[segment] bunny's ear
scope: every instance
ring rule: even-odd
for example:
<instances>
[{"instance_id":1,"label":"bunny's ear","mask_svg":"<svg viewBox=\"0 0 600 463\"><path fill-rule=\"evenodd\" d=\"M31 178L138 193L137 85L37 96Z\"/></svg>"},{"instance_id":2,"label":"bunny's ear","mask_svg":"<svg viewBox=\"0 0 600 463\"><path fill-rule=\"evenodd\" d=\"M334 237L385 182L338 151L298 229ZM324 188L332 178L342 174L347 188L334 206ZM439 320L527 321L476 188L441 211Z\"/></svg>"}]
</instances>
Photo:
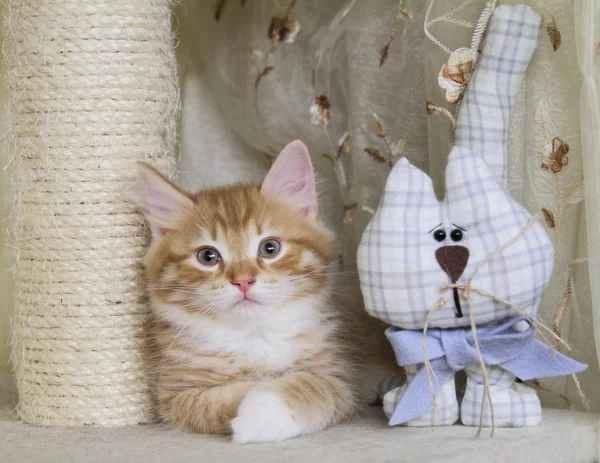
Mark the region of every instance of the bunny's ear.
<instances>
[{"instance_id":1,"label":"bunny's ear","mask_svg":"<svg viewBox=\"0 0 600 463\"><path fill-rule=\"evenodd\" d=\"M434 298L439 298L439 289L433 290L430 278L439 268L435 260L435 252L439 244L430 233L442 223L442 206L435 195L431 179L419 169L413 166L405 159L401 159L394 166L388 178L378 209L363 233L357 253L357 265L366 310L373 316L393 325L411 328L420 328L415 318L421 310L427 311L433 303L429 303L428 292L432 292Z\"/></svg>"},{"instance_id":2,"label":"bunny's ear","mask_svg":"<svg viewBox=\"0 0 600 463\"><path fill-rule=\"evenodd\" d=\"M468 149L460 147L454 147L449 156L446 171L446 201L449 205L453 217L460 217L461 225L468 226L489 216L491 210L495 216L500 216L505 213L510 215L514 210L513 201L500 187L496 178L484 160L479 156L474 154Z\"/></svg>"},{"instance_id":3,"label":"bunny's ear","mask_svg":"<svg viewBox=\"0 0 600 463\"><path fill-rule=\"evenodd\" d=\"M507 181L506 146L512 108L529 63L537 47L539 31L542 19L530 6L523 5L500 5L495 9L487 30L487 36L482 54L467 87L460 109L456 126L456 145L468 149L482 157L488 164L499 184L505 189Z\"/></svg>"},{"instance_id":4,"label":"bunny's ear","mask_svg":"<svg viewBox=\"0 0 600 463\"><path fill-rule=\"evenodd\" d=\"M386 194L396 197L400 196L404 196L407 200L416 201L420 198L424 200L433 199L437 203L432 182L429 176L421 170L410 163L406 157L402 157L394 166L387 179L385 189Z\"/></svg>"},{"instance_id":5,"label":"bunny's ear","mask_svg":"<svg viewBox=\"0 0 600 463\"><path fill-rule=\"evenodd\" d=\"M427 174L411 164L406 158L402 158L394 166L387 180L381 203L380 209L394 210L394 214L403 216L403 226L414 231L422 231L422 227L430 223L423 224L421 218L425 215L432 215L439 216L440 205L436 197L431 179ZM434 223L432 227L438 224Z\"/></svg>"}]
</instances>

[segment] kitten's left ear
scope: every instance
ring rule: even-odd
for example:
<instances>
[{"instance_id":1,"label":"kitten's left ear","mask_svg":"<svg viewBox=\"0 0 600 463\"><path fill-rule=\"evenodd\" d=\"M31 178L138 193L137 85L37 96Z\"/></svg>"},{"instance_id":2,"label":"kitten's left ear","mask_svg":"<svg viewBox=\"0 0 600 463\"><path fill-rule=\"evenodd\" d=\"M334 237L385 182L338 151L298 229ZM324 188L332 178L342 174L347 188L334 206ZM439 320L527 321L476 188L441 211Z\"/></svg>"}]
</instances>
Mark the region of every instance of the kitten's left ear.
<instances>
[{"instance_id":1,"label":"kitten's left ear","mask_svg":"<svg viewBox=\"0 0 600 463\"><path fill-rule=\"evenodd\" d=\"M317 213L317 200L314 173L308 150L305 144L298 139L285 146L274 162L262 185L261 192L267 195L273 196L286 201L299 210L301 215L311 218L315 218Z\"/></svg>"},{"instance_id":2,"label":"kitten's left ear","mask_svg":"<svg viewBox=\"0 0 600 463\"><path fill-rule=\"evenodd\" d=\"M140 161L138 167L138 178L135 187L129 194L130 198L142 209L150 225L154 240L162 237L168 230L173 228L186 210L192 208L194 204L188 194L183 191L152 167Z\"/></svg>"}]
</instances>

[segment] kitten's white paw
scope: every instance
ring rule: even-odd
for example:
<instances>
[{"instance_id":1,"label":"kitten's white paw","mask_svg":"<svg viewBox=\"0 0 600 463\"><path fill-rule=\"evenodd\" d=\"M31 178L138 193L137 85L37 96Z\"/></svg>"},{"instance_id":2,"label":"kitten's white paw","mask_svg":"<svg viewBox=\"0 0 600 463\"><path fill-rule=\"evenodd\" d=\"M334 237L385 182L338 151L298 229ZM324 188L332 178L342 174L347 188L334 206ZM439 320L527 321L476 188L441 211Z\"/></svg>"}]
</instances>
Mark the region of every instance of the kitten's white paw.
<instances>
[{"instance_id":1,"label":"kitten's white paw","mask_svg":"<svg viewBox=\"0 0 600 463\"><path fill-rule=\"evenodd\" d=\"M231 421L231 425L233 432L233 441L239 444L279 441L302 435L302 428L293 418L289 409L276 394L264 391L250 391L239 406L237 417Z\"/></svg>"}]
</instances>

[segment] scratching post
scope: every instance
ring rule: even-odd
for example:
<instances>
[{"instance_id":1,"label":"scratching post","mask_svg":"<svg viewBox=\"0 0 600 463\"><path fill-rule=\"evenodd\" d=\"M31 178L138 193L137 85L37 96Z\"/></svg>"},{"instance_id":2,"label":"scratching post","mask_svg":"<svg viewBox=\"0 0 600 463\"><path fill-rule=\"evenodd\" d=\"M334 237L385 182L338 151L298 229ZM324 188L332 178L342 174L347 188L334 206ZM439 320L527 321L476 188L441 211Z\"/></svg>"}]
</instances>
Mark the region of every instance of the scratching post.
<instances>
[{"instance_id":1,"label":"scratching post","mask_svg":"<svg viewBox=\"0 0 600 463\"><path fill-rule=\"evenodd\" d=\"M140 264L148 240L142 219L125 195L136 177L135 161L146 160L168 173L173 173L178 94L173 36L171 26L173 0L6 0L4 15L8 149L13 205L11 241L16 253L12 357L19 394L18 412L23 419L37 425L91 425L112 426L142 423L150 418L150 401L144 372L142 328L146 314Z\"/></svg>"}]
</instances>

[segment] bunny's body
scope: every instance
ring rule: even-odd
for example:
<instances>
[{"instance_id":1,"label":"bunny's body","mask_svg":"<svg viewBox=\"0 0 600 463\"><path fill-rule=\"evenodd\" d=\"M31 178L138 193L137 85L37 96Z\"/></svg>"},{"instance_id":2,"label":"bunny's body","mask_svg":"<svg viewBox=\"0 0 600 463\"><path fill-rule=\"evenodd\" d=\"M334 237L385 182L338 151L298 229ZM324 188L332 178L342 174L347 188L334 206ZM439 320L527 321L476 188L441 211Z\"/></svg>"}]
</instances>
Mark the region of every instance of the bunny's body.
<instances>
[{"instance_id":1,"label":"bunny's body","mask_svg":"<svg viewBox=\"0 0 600 463\"><path fill-rule=\"evenodd\" d=\"M385 394L384 409L392 424L418 426L451 425L460 418L464 425L492 425L492 407L482 407L484 395L484 372L487 376L496 426L533 426L541 420L540 402L534 390L514 380L579 372L585 367L559 354L553 356L549 348L536 339L536 332L529 322L536 320L540 298L551 277L554 259L553 246L542 225L504 191L506 163L506 139L511 106L536 45L541 18L526 5L498 7L492 18L485 49L468 89L458 121L455 145L449 156L446 172L446 198L441 202L437 200L429 177L404 159L395 165L388 179L379 208L363 235L358 254L358 264L366 311L393 326L386 331L400 365L406 367L407 383ZM460 406L457 399L454 376L460 369L467 372L467 387ZM424 369L425 360L432 366L428 375Z\"/></svg>"}]
</instances>

